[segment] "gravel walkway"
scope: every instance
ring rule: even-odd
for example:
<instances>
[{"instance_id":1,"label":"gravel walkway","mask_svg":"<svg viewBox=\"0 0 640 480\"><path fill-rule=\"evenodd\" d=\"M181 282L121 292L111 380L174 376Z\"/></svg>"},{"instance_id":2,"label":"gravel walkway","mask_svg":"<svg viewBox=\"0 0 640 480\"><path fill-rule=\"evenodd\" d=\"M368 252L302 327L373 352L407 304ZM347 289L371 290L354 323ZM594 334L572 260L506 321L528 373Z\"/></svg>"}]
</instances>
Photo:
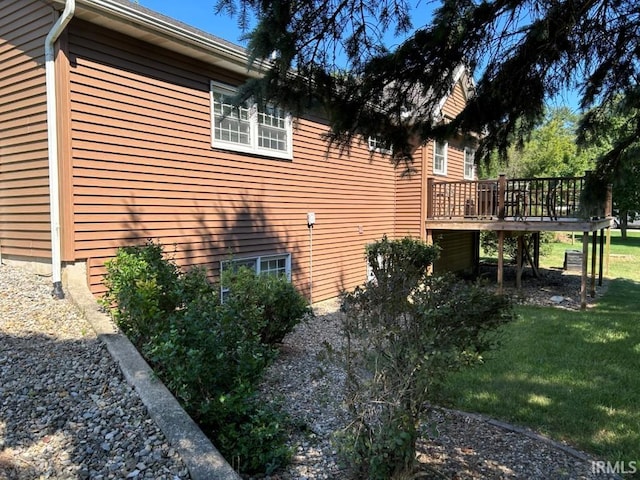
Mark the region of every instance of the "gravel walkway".
<instances>
[{"instance_id":1,"label":"gravel walkway","mask_svg":"<svg viewBox=\"0 0 640 480\"><path fill-rule=\"evenodd\" d=\"M326 344L340 348L342 338L340 334L341 315L336 302L325 302L315 306L316 318L312 321L300 324L286 337L279 357L268 370L263 387L264 396L285 399L285 408L301 427L291 440L295 453L291 466L270 477L255 477L251 480L328 480L349 478L348 471L342 467L332 440L332 433L345 425L345 413L342 401L344 376L326 357ZM553 441L530 430L513 426L481 416L435 408L428 421L432 431L430 438L421 438L417 446L417 459L423 465L439 471L441 475L424 476L420 479L481 480L547 480L551 479L592 480L619 479L615 473L604 473L596 468L595 459L567 445ZM526 293L527 303L544 305L550 296L563 295L568 298L579 284L579 279L564 278L549 291L531 288Z\"/></svg>"},{"instance_id":2,"label":"gravel walkway","mask_svg":"<svg viewBox=\"0 0 640 480\"><path fill-rule=\"evenodd\" d=\"M0 480L45 479L186 479L190 477L184 464L147 413L136 393L126 382L105 347L97 338L91 327L69 301L51 299L51 278L42 278L15 267L0 264Z\"/></svg>"}]
</instances>

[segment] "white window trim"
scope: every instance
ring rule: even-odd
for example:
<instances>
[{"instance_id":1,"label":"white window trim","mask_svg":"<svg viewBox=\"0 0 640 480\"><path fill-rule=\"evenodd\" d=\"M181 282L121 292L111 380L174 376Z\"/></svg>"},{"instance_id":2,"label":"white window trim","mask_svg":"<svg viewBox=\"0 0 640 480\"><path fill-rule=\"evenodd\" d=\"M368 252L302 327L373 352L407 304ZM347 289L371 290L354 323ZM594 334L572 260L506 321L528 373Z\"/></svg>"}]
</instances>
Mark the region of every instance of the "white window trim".
<instances>
[{"instance_id":1,"label":"white window trim","mask_svg":"<svg viewBox=\"0 0 640 480\"><path fill-rule=\"evenodd\" d=\"M259 129L258 114L259 112L256 104L249 106L249 133L250 143L246 145L238 143L215 139L214 91L221 92L232 95L236 92L236 88L232 86L211 80L210 85L210 104L211 120L210 124L211 136L211 147L245 153L259 155L290 160L293 158L293 123L291 114L287 113L285 117L286 150L276 150L259 146L258 135Z\"/></svg>"},{"instance_id":2,"label":"white window trim","mask_svg":"<svg viewBox=\"0 0 640 480\"><path fill-rule=\"evenodd\" d=\"M369 151L371 151L385 155L391 155L393 152L393 147L387 148L379 146L383 143L380 137L375 137L369 136L367 140L368 146Z\"/></svg>"},{"instance_id":3,"label":"white window trim","mask_svg":"<svg viewBox=\"0 0 640 480\"><path fill-rule=\"evenodd\" d=\"M447 175L448 151L448 142L442 141L444 142L434 141L433 152L433 173L436 175ZM436 169L436 150L439 143L443 146L443 154L442 169Z\"/></svg>"},{"instance_id":4,"label":"white window trim","mask_svg":"<svg viewBox=\"0 0 640 480\"><path fill-rule=\"evenodd\" d=\"M475 170L475 151L469 147L465 147L464 152L464 179L469 180L474 180L476 175ZM471 174L467 174L467 169L468 165L470 168Z\"/></svg>"},{"instance_id":5,"label":"white window trim","mask_svg":"<svg viewBox=\"0 0 640 480\"><path fill-rule=\"evenodd\" d=\"M366 262L366 281L369 282L375 282L376 278L374 274L373 268L367 257ZM383 260L384 260L382 255L378 255L377 259L376 259L378 264L378 268L382 268Z\"/></svg>"},{"instance_id":6,"label":"white window trim","mask_svg":"<svg viewBox=\"0 0 640 480\"><path fill-rule=\"evenodd\" d=\"M220 262L220 272L222 273L228 264L239 263L243 263L249 261L255 261L256 267L256 273L260 275L261 264L262 260L285 259L285 274L288 281L291 282L291 253L285 253L283 254L274 254L255 256L239 257L235 257L230 260L224 260ZM224 299L226 293L230 290L220 282L220 294L222 299Z\"/></svg>"}]
</instances>

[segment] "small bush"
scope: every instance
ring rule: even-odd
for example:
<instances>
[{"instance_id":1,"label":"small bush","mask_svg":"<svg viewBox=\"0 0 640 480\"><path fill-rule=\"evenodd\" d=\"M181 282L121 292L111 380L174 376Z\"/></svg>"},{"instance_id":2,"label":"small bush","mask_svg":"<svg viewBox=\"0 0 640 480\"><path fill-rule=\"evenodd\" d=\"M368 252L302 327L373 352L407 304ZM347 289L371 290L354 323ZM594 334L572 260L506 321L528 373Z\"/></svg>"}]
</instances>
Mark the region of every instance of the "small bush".
<instances>
[{"instance_id":1,"label":"small bush","mask_svg":"<svg viewBox=\"0 0 640 480\"><path fill-rule=\"evenodd\" d=\"M146 348L146 354L162 372L160 376L201 428L209 435L225 457L234 462L246 473L268 472L287 463L291 453L286 445L288 417L268 403L260 403L255 399L256 389L264 370L277 354L274 348L261 342L259 333L264 323L260 307L250 303L244 305L240 311L235 304L221 304L212 296L195 299L173 315L170 321L171 327L152 341Z\"/></svg>"},{"instance_id":2,"label":"small bush","mask_svg":"<svg viewBox=\"0 0 640 480\"><path fill-rule=\"evenodd\" d=\"M266 275L258 275L251 269L243 266L237 269L231 269L223 272L222 283L229 288L229 295L225 303L241 305L247 303L261 306L264 320L264 324L260 331L261 341L271 345L282 342L285 336L293 330L296 325L305 318L314 315L307 301L284 276Z\"/></svg>"},{"instance_id":3,"label":"small bush","mask_svg":"<svg viewBox=\"0 0 640 480\"><path fill-rule=\"evenodd\" d=\"M106 262L107 273L103 279L107 290L100 303L109 311L120 328L138 345L147 342L151 335L161 330L167 317L179 305L179 298L175 289L178 274L178 270L174 263L163 258L163 246L149 241L143 246L129 246L119 249L115 258Z\"/></svg>"},{"instance_id":4,"label":"small bush","mask_svg":"<svg viewBox=\"0 0 640 480\"><path fill-rule=\"evenodd\" d=\"M482 248L487 255L492 256L497 255L498 249L498 239L496 231L483 231L480 235L480 243ZM505 258L510 259L512 263L517 263L517 236L505 236L504 241L504 253ZM545 256L551 253L551 246L555 238L553 232L540 232L540 255ZM526 242L530 241L532 234L523 234Z\"/></svg>"},{"instance_id":5,"label":"small bush","mask_svg":"<svg viewBox=\"0 0 640 480\"><path fill-rule=\"evenodd\" d=\"M340 452L359 478L374 480L405 478L412 473L415 461L415 448L420 426L430 405L436 400L442 383L449 373L481 361L483 354L496 346L496 328L512 318L511 305L507 298L493 294L479 284L468 284L452 276L433 277L427 275L425 261L431 261L436 255L434 248L413 240L392 243L385 239L368 249L371 262L375 261L379 267L375 280L343 297L344 322L342 328L346 340L342 358L346 371L346 402L350 415L348 426L338 435Z\"/></svg>"},{"instance_id":6,"label":"small bush","mask_svg":"<svg viewBox=\"0 0 640 480\"><path fill-rule=\"evenodd\" d=\"M273 405L259 402L255 391L265 369L275 357L277 349L271 344L282 339L308 311L307 303L288 282L268 277L259 277L242 272L233 279L233 292L225 303L221 304L216 286L209 282L203 269L195 268L183 273L171 260L164 258L162 245L149 242L145 246L121 248L114 259L108 262L105 283L108 289L103 301L117 323L130 337L161 379L190 415L212 439L226 457L248 473L270 472L288 462L292 451L286 446L288 417Z\"/></svg>"},{"instance_id":7,"label":"small bush","mask_svg":"<svg viewBox=\"0 0 640 480\"><path fill-rule=\"evenodd\" d=\"M232 463L236 463L239 470L249 473L262 473L269 475L279 468L288 465L294 450L286 444L291 426L291 421L282 411L279 405L264 402L255 396L245 398L240 402L228 402L226 406L233 406L233 411L227 410L224 416L226 421L217 427L217 446L224 452L230 452L234 457L229 457Z\"/></svg>"}]
</instances>

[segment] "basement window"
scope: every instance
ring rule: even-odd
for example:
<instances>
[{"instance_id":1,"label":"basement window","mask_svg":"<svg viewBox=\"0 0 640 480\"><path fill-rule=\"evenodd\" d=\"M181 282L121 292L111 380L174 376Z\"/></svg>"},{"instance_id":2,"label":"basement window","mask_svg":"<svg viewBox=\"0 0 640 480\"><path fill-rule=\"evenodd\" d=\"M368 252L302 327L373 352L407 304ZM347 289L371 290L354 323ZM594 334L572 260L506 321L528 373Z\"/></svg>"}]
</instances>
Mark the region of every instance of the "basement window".
<instances>
[{"instance_id":1,"label":"basement window","mask_svg":"<svg viewBox=\"0 0 640 480\"><path fill-rule=\"evenodd\" d=\"M231 269L237 270L242 267L246 267L252 270L259 275L267 275L282 276L286 277L289 282L291 281L291 254L281 254L279 255L269 255L234 259L221 262L221 272ZM221 282L221 297L223 302L228 295L230 289L224 286Z\"/></svg>"}]
</instances>

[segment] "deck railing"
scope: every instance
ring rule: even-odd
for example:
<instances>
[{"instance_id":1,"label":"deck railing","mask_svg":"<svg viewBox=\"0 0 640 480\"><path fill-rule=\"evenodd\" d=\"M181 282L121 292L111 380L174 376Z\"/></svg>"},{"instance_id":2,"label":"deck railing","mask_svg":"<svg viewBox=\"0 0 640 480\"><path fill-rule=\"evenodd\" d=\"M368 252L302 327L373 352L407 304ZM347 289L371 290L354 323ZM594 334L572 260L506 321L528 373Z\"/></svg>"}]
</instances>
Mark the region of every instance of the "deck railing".
<instances>
[{"instance_id":1,"label":"deck railing","mask_svg":"<svg viewBox=\"0 0 640 480\"><path fill-rule=\"evenodd\" d=\"M428 196L427 219L471 219L528 220L555 221L568 218L577 218L581 215L580 202L581 193L585 187L585 177L528 178L508 179L502 174L498 179L473 181L440 181L432 178L428 179ZM608 209L603 205L598 215L604 216Z\"/></svg>"}]
</instances>

